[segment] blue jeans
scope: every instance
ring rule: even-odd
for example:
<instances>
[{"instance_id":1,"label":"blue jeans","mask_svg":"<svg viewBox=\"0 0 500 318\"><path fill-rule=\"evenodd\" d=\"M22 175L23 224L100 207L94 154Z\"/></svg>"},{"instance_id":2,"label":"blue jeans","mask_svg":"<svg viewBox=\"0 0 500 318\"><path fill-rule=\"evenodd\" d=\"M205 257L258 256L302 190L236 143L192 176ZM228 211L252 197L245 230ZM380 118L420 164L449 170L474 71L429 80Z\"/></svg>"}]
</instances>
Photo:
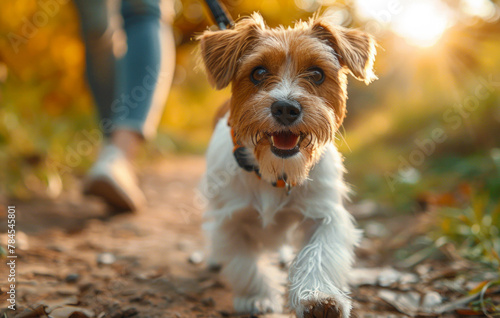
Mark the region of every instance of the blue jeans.
<instances>
[{"instance_id":1,"label":"blue jeans","mask_svg":"<svg viewBox=\"0 0 500 318\"><path fill-rule=\"evenodd\" d=\"M171 24L163 20L159 0L74 0L79 13L86 50L86 70L89 84L97 106L102 131L107 136L117 129L124 129L134 131L146 138L155 134L171 84L175 65L175 46Z\"/></svg>"}]
</instances>

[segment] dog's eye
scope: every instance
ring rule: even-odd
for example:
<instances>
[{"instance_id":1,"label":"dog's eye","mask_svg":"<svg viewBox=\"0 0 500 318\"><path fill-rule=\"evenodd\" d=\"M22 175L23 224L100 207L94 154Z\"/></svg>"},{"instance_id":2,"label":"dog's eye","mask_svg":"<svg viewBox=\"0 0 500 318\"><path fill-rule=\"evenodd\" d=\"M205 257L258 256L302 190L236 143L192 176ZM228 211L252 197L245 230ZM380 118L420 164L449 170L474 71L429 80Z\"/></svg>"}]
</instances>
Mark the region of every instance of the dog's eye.
<instances>
[{"instance_id":1,"label":"dog's eye","mask_svg":"<svg viewBox=\"0 0 500 318\"><path fill-rule=\"evenodd\" d=\"M265 79L268 74L268 72L264 67L260 66L258 66L252 71L251 76L251 81L256 85L260 83Z\"/></svg>"},{"instance_id":2,"label":"dog's eye","mask_svg":"<svg viewBox=\"0 0 500 318\"><path fill-rule=\"evenodd\" d=\"M311 81L317 85L319 85L324 82L325 78L325 77L324 73L322 69L318 67L313 67L308 70L308 76L310 80Z\"/></svg>"}]
</instances>

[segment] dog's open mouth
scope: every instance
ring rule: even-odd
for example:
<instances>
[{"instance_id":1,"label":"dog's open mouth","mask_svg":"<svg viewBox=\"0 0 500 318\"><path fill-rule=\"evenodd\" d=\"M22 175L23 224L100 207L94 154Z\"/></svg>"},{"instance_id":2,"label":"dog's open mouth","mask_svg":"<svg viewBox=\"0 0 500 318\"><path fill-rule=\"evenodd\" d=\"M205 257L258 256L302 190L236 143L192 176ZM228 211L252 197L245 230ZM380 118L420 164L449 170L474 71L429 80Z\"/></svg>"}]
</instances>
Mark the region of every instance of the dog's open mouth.
<instances>
[{"instance_id":1,"label":"dog's open mouth","mask_svg":"<svg viewBox=\"0 0 500 318\"><path fill-rule=\"evenodd\" d=\"M300 142L302 139L301 135L297 135L289 131L279 131L281 132L276 132L269 134L271 146L271 151L277 156L283 158L287 158L292 156L298 153L300 149Z\"/></svg>"}]
</instances>

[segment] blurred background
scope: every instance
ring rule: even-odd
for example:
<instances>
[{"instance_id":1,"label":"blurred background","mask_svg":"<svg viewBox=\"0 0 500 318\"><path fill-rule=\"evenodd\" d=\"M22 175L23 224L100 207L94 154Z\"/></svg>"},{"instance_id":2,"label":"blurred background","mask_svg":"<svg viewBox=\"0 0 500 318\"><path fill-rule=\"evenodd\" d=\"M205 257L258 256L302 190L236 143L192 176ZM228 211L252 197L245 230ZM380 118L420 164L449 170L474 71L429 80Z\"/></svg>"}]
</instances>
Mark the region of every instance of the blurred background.
<instances>
[{"instance_id":1,"label":"blurred background","mask_svg":"<svg viewBox=\"0 0 500 318\"><path fill-rule=\"evenodd\" d=\"M432 238L457 241L473 257L498 267L500 204L500 0L257 0L252 1L226 0L225 5L234 18L259 11L270 26L289 25L320 10L332 15L339 25L363 29L372 34L379 44L375 70L380 79L367 86L350 77L349 88L348 115L339 135L338 146L346 158L347 180L354 190L353 201L368 205L375 203L388 214L417 213L431 209L438 211L429 232ZM38 27L32 28L34 18L45 10L39 0L2 1L0 8L0 168L0 195L5 198L29 199L33 197L57 198L75 186L93 160L98 149L93 147L78 152L83 155L76 159L69 157L92 130L97 128L93 103L84 77L84 49L74 6L71 1L59 1L59 10ZM174 82L162 119L158 136L148 147L147 161L168 154L203 154L211 134L213 113L229 95L229 90L216 91L210 87L203 73L197 69L194 36L212 24L201 0L175 0L175 26L177 61ZM71 162L71 165L59 166L60 162Z\"/></svg>"}]
</instances>

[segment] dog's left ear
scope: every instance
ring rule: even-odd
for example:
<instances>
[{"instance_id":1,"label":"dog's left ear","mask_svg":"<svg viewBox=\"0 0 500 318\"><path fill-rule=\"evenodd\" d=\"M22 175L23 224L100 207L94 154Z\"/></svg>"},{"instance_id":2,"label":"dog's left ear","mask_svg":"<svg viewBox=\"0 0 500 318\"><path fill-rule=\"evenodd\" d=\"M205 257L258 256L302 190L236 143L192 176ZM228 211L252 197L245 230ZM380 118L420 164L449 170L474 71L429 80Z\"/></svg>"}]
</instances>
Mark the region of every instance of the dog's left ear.
<instances>
[{"instance_id":1,"label":"dog's left ear","mask_svg":"<svg viewBox=\"0 0 500 318\"><path fill-rule=\"evenodd\" d=\"M341 65L347 67L353 76L367 84L377 79L373 71L373 66L376 53L376 43L372 36L362 31L354 29L349 29L336 25L327 17L320 17L311 21L311 27L314 35L328 42L339 56L339 61Z\"/></svg>"},{"instance_id":2,"label":"dog's left ear","mask_svg":"<svg viewBox=\"0 0 500 318\"><path fill-rule=\"evenodd\" d=\"M235 23L234 28L218 31L206 31L196 38L200 41L201 55L210 83L218 89L224 88L230 84L236 73L240 59L244 53L250 50L254 44L260 31L264 29L265 25L262 17L259 13L255 13L249 17L242 18Z\"/></svg>"}]
</instances>

